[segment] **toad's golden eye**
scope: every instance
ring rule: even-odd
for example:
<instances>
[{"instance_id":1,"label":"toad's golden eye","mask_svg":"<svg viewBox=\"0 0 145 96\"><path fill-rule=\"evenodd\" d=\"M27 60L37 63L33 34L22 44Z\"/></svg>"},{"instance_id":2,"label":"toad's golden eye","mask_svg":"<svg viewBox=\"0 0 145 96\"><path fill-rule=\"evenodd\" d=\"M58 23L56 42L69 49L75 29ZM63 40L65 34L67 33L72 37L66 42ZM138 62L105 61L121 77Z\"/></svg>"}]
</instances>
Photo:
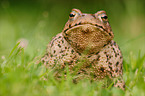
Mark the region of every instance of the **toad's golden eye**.
<instances>
[{"instance_id":1,"label":"toad's golden eye","mask_svg":"<svg viewBox=\"0 0 145 96\"><path fill-rule=\"evenodd\" d=\"M105 16L100 17L103 19L107 19L108 18L105 14Z\"/></svg>"},{"instance_id":2,"label":"toad's golden eye","mask_svg":"<svg viewBox=\"0 0 145 96\"><path fill-rule=\"evenodd\" d=\"M99 12L95 13L95 15L98 19L99 17L99 20L105 23L109 22L108 21L108 18L105 11L97 11Z\"/></svg>"},{"instance_id":3,"label":"toad's golden eye","mask_svg":"<svg viewBox=\"0 0 145 96\"><path fill-rule=\"evenodd\" d=\"M76 13L77 12L73 11L69 14L69 18L71 19L75 17Z\"/></svg>"},{"instance_id":4,"label":"toad's golden eye","mask_svg":"<svg viewBox=\"0 0 145 96\"><path fill-rule=\"evenodd\" d=\"M101 19L105 22L109 21L108 20L108 18L106 14L102 14Z\"/></svg>"},{"instance_id":5,"label":"toad's golden eye","mask_svg":"<svg viewBox=\"0 0 145 96\"><path fill-rule=\"evenodd\" d=\"M74 17L76 15L72 13L69 14L70 17Z\"/></svg>"}]
</instances>

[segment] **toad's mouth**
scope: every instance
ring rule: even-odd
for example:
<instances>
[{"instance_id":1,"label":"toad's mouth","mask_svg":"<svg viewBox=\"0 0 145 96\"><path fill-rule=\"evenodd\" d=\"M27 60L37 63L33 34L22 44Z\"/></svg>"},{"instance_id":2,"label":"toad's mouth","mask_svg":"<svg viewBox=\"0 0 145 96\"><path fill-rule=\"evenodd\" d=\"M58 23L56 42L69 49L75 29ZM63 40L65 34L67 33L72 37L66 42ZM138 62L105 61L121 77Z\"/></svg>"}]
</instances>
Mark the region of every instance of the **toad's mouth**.
<instances>
[{"instance_id":1,"label":"toad's mouth","mask_svg":"<svg viewBox=\"0 0 145 96\"><path fill-rule=\"evenodd\" d=\"M101 31L106 32L108 31L103 28L103 27L96 24L88 23L77 23L79 24L76 23L75 25L71 26L68 27L70 28L65 29L64 32L67 36L68 33L67 32L73 29L79 28L80 27L85 26L85 28L94 27L95 29L95 27ZM84 30L86 29L82 29L80 30Z\"/></svg>"}]
</instances>

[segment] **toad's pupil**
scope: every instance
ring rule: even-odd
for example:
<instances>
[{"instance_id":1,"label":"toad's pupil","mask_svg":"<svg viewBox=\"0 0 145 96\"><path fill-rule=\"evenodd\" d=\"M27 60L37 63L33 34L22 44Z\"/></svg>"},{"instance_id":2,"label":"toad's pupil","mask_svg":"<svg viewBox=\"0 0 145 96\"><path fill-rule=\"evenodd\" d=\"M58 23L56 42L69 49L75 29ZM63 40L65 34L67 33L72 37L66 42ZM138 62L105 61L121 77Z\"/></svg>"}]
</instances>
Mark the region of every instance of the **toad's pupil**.
<instances>
[{"instance_id":1,"label":"toad's pupil","mask_svg":"<svg viewBox=\"0 0 145 96\"><path fill-rule=\"evenodd\" d=\"M76 15L72 14L69 14L70 17L74 17Z\"/></svg>"}]
</instances>

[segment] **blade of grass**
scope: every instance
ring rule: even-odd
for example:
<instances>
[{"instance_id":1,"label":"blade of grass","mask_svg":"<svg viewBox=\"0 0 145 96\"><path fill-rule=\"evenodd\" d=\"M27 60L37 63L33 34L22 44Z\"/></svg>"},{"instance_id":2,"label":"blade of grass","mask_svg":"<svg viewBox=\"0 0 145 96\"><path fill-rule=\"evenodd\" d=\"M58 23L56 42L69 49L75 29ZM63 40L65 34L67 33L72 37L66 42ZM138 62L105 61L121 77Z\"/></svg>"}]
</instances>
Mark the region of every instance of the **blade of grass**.
<instances>
[{"instance_id":1,"label":"blade of grass","mask_svg":"<svg viewBox=\"0 0 145 96\"><path fill-rule=\"evenodd\" d=\"M9 56L10 58L14 52L17 48L19 46L20 42L18 42L14 47L10 53Z\"/></svg>"}]
</instances>

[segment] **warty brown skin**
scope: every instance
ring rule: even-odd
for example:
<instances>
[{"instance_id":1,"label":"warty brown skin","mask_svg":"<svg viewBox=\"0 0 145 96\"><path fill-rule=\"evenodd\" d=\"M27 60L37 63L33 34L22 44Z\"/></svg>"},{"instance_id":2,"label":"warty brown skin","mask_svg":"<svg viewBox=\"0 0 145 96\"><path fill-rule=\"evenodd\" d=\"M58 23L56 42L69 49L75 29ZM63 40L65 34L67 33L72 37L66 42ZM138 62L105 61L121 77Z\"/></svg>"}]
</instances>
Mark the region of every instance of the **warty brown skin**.
<instances>
[{"instance_id":1,"label":"warty brown skin","mask_svg":"<svg viewBox=\"0 0 145 96\"><path fill-rule=\"evenodd\" d=\"M60 71L58 70L64 69L66 72L65 68L67 64L71 73L73 74L75 69L79 67L79 69L76 75L79 75L75 79L76 82L80 79L84 78L88 78L93 81L98 80L102 80L107 77L108 77L113 80L114 80L114 85L115 87L119 87L123 89L126 87L122 78L123 70L123 58L120 50L118 46L114 40L113 42L114 35L108 21L108 19L105 11L98 11L98 12L94 14L90 14L82 13L80 10L76 9L72 9L69 19L64 28L62 32L55 36L52 40L48 45L47 51L43 58L41 60L48 68L52 68L56 70L56 72L55 76L57 77L61 76ZM85 60L85 62L81 62ZM117 81L115 81L116 79L117 77Z\"/></svg>"}]
</instances>

